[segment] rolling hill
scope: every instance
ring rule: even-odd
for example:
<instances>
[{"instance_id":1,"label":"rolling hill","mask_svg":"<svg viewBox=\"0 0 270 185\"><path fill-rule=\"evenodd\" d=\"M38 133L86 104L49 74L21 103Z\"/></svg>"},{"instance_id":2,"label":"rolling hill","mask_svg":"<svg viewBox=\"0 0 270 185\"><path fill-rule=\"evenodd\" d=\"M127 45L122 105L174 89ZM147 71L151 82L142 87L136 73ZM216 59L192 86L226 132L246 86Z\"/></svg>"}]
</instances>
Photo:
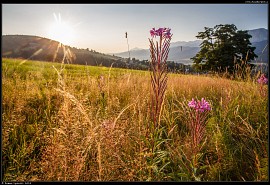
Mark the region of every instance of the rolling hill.
<instances>
[{"instance_id":1,"label":"rolling hill","mask_svg":"<svg viewBox=\"0 0 270 185\"><path fill-rule=\"evenodd\" d=\"M64 61L67 63L80 64L84 64L96 66L96 65L111 66L112 63L115 63L115 66L120 67L125 65L124 59L120 57L108 55L91 50L87 49L80 49L73 47L63 45L56 41L41 37L36 36L20 35L3 35L2 38L2 57L15 58L20 58L27 59L48 61L61 62L63 59L65 53L65 57Z\"/></svg>"}]
</instances>

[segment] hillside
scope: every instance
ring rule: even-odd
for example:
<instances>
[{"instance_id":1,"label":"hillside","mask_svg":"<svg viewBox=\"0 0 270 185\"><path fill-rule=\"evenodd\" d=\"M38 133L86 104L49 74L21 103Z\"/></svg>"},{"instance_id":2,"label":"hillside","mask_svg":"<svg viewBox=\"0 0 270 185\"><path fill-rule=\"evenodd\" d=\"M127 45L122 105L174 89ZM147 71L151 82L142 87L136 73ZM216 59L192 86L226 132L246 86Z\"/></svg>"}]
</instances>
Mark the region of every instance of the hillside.
<instances>
[{"instance_id":1,"label":"hillside","mask_svg":"<svg viewBox=\"0 0 270 185\"><path fill-rule=\"evenodd\" d=\"M80 49L73 47L63 45L56 41L36 36L18 35L6 35L2 37L2 57L17 58L30 59L37 60L50 61L61 62L64 57L64 53L66 54L65 61L66 63L81 64L85 64L94 66L96 65L111 66L112 63L116 63L113 65L120 67L125 65L124 59L115 56L107 55L97 52L93 50L84 49Z\"/></svg>"},{"instance_id":2,"label":"hillside","mask_svg":"<svg viewBox=\"0 0 270 185\"><path fill-rule=\"evenodd\" d=\"M253 42L252 44L255 48L256 46L255 52L258 56L258 59L257 57L256 61L261 62L262 62L266 61L268 64L269 59L269 55L267 54L269 54L268 50L269 52L268 40L262 40L264 41L257 42Z\"/></svg>"},{"instance_id":3,"label":"hillside","mask_svg":"<svg viewBox=\"0 0 270 185\"><path fill-rule=\"evenodd\" d=\"M264 28L260 28L258 29L249 30L248 33L253 36L252 37L250 40L251 43L264 41L267 40L268 40L268 30Z\"/></svg>"},{"instance_id":4,"label":"hillside","mask_svg":"<svg viewBox=\"0 0 270 185\"><path fill-rule=\"evenodd\" d=\"M268 30L263 28L260 28L258 29L249 30L248 33L253 36L252 37L250 40L250 41L252 44L252 46L256 47L255 52L258 56L259 57L255 60L258 62L268 63L269 61L269 57L268 53L269 49L268 43L269 45Z\"/></svg>"}]
</instances>

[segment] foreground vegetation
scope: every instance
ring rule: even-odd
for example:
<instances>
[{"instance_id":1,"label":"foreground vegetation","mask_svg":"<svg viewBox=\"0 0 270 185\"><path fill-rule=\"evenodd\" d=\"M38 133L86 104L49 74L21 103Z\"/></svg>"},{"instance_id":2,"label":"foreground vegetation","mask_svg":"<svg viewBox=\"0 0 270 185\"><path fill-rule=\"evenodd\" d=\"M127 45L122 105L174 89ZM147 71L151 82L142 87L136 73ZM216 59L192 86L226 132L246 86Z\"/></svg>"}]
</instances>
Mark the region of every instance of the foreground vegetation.
<instances>
[{"instance_id":1,"label":"foreground vegetation","mask_svg":"<svg viewBox=\"0 0 270 185\"><path fill-rule=\"evenodd\" d=\"M268 181L268 98L257 83L256 78L245 81L236 81L218 77L172 74L168 74L168 85L162 109L160 120L160 126L158 132L152 132L152 125L150 117L150 72L112 68L68 65L61 71L61 64L9 59L2 59L2 173L4 181L191 181L195 180L208 181ZM190 151L190 134L187 126L190 121L187 116L190 109L187 104L193 98L199 99L204 98L210 102L212 109L208 116L204 143L198 157L199 167L195 168L189 159ZM268 90L264 85L264 92Z\"/></svg>"}]
</instances>

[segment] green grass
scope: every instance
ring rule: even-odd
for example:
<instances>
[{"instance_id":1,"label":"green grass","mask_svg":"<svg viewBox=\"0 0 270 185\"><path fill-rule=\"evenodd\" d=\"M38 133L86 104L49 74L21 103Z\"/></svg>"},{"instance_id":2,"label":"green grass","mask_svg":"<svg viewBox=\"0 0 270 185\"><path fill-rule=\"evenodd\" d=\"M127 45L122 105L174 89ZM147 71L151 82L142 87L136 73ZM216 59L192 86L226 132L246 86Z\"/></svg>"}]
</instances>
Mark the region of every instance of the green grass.
<instances>
[{"instance_id":1,"label":"green grass","mask_svg":"<svg viewBox=\"0 0 270 185\"><path fill-rule=\"evenodd\" d=\"M62 64L36 61L27 61L2 58L2 173L4 181L155 181L190 181L194 180L211 181L268 181L268 97L261 95L256 79L247 82L231 80L219 77L172 74L168 74L168 86L164 101L160 129L154 132L150 132L152 126L150 116L150 72L124 69L74 65L65 65L60 79L53 65L59 72ZM196 171L190 166L189 155L189 131L187 127L188 120L187 115L189 110L186 104L193 98L203 98L209 101L213 108L208 119L205 137L206 141L199 157L199 166ZM155 144L152 150L152 140ZM266 85L264 91L268 90Z\"/></svg>"}]
</instances>

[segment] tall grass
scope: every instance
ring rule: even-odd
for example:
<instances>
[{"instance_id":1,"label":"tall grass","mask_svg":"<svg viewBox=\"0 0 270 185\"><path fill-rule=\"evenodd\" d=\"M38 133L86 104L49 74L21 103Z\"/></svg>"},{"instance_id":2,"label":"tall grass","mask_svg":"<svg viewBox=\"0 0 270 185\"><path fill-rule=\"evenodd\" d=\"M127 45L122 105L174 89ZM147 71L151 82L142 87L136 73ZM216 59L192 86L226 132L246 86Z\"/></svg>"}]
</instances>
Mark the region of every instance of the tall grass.
<instances>
[{"instance_id":1,"label":"tall grass","mask_svg":"<svg viewBox=\"0 0 270 185\"><path fill-rule=\"evenodd\" d=\"M61 80L52 65L60 72L61 64L33 61L27 61L19 65L22 60L8 59L2 59L2 173L4 181L155 181L190 181L194 180L211 181L268 181L268 96L262 96L256 79L248 81L238 81L217 77L168 74L167 89L163 104L163 110L160 116L160 126L158 132L150 133L147 126L151 121L149 104L151 103L150 94L150 72L86 66L66 65L61 74ZM188 130L187 103L192 98L200 99L203 97L211 102L212 110L205 128L205 137L206 141L198 159L198 169L189 167L190 139ZM149 133L156 137L155 144L156 148L154 154L150 149ZM65 88L60 88L58 79L63 83ZM268 86L264 85L264 90L268 91ZM191 175L196 174L198 179Z\"/></svg>"}]
</instances>

